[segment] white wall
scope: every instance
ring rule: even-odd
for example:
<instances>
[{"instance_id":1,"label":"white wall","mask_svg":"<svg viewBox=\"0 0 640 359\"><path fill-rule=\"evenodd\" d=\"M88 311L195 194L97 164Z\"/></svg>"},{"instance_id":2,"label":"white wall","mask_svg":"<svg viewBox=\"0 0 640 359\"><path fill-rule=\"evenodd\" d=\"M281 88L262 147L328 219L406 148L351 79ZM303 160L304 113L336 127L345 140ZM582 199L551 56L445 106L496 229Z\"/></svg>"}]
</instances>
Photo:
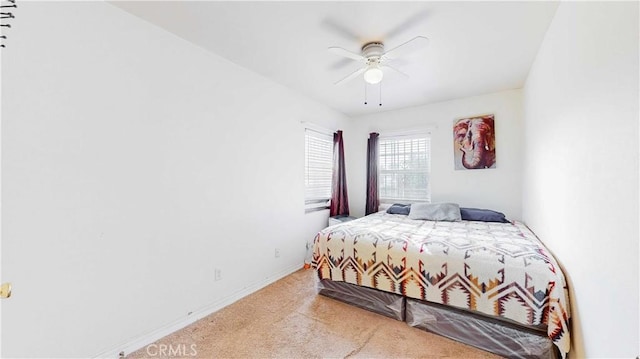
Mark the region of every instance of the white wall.
<instances>
[{"instance_id":1,"label":"white wall","mask_svg":"<svg viewBox=\"0 0 640 359\"><path fill-rule=\"evenodd\" d=\"M420 106L359 117L354 119L345 135L345 157L347 169L351 215L364 216L366 197L366 150L368 134L373 131L381 133L428 126L435 127L431 134L432 170L431 178L432 202L454 202L466 207L488 208L503 212L511 219L521 219L521 183L522 99L520 90L507 91ZM471 170L454 170L453 131L453 121L460 118L489 113L495 114L496 148L497 165L495 169Z\"/></svg>"},{"instance_id":2,"label":"white wall","mask_svg":"<svg viewBox=\"0 0 640 359\"><path fill-rule=\"evenodd\" d=\"M523 219L550 248L565 267L570 281L572 300L574 358L630 358L639 355L638 330L639 326L638 295L639 285L638 178L638 25L638 3L563 2L559 7L531 70L524 89L525 129L523 208Z\"/></svg>"},{"instance_id":3,"label":"white wall","mask_svg":"<svg viewBox=\"0 0 640 359\"><path fill-rule=\"evenodd\" d=\"M23 2L19 9L19 20L12 29L10 45L2 51L2 279L14 283L14 296L2 304L2 357L90 357L128 343L168 324L184 321L188 314L302 267L306 242L326 223L327 211L304 216L304 136L300 121L311 121L334 129L345 117L103 2ZM222 268L222 280L214 282L214 267ZM274 256L275 247L281 249L280 259Z\"/></svg>"}]
</instances>

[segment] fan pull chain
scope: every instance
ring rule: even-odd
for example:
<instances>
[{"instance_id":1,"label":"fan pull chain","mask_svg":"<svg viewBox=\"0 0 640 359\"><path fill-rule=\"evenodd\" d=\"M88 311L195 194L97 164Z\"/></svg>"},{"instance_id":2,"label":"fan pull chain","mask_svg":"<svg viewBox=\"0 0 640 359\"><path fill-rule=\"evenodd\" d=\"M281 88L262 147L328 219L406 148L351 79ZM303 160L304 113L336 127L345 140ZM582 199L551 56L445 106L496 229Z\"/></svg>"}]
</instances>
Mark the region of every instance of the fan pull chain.
<instances>
[{"instance_id":1,"label":"fan pull chain","mask_svg":"<svg viewBox=\"0 0 640 359\"><path fill-rule=\"evenodd\" d=\"M382 82L380 82L379 85L379 106L382 106Z\"/></svg>"},{"instance_id":2,"label":"fan pull chain","mask_svg":"<svg viewBox=\"0 0 640 359\"><path fill-rule=\"evenodd\" d=\"M367 99L367 84L368 83L364 82L364 104L366 105L368 104Z\"/></svg>"},{"instance_id":3,"label":"fan pull chain","mask_svg":"<svg viewBox=\"0 0 640 359\"><path fill-rule=\"evenodd\" d=\"M6 22L16 18L12 13L4 9L17 8L17 5L15 4L16 0L0 0L3 3L0 3L0 8L2 9L0 12L0 22L1 20L0 27L4 30L6 27L7 29L11 28L11 24ZM4 43L8 37L4 34L0 36L1 41L0 48L4 48L6 47Z\"/></svg>"}]
</instances>

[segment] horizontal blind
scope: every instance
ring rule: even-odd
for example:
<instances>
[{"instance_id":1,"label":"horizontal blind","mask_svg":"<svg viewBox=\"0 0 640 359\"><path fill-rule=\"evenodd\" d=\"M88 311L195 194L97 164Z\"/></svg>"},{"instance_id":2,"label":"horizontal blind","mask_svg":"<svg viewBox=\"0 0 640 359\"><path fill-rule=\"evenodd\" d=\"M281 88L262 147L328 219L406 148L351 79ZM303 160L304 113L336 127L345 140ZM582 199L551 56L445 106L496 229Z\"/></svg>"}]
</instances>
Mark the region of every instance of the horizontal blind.
<instances>
[{"instance_id":1,"label":"horizontal blind","mask_svg":"<svg viewBox=\"0 0 640 359\"><path fill-rule=\"evenodd\" d=\"M430 138L428 134L417 134L409 136L397 136L381 138L379 142L379 197L382 202L409 201L430 201Z\"/></svg>"},{"instance_id":2,"label":"horizontal blind","mask_svg":"<svg viewBox=\"0 0 640 359\"><path fill-rule=\"evenodd\" d=\"M307 128L305 131L305 203L325 202L321 204L326 207L326 201L330 200L331 194L332 168L333 156L333 135L318 132Z\"/></svg>"}]
</instances>

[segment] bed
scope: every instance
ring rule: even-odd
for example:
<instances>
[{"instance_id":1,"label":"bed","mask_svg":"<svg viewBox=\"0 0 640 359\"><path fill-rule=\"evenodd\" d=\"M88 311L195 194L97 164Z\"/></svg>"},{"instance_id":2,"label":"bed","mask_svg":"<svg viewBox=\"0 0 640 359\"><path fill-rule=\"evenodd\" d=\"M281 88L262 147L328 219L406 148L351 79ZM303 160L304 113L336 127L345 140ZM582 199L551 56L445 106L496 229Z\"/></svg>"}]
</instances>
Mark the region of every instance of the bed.
<instances>
[{"instance_id":1,"label":"bed","mask_svg":"<svg viewBox=\"0 0 640 359\"><path fill-rule=\"evenodd\" d=\"M570 348L569 329L569 301L565 278L558 264L548 250L524 224L518 222L506 223L471 221L437 221L412 219L406 215L379 212L356 220L328 227L317 234L314 241L312 266L317 272L320 293L373 309L382 308L381 313L405 321L410 325L422 328L504 356L530 358L542 358L565 357Z\"/></svg>"}]
</instances>

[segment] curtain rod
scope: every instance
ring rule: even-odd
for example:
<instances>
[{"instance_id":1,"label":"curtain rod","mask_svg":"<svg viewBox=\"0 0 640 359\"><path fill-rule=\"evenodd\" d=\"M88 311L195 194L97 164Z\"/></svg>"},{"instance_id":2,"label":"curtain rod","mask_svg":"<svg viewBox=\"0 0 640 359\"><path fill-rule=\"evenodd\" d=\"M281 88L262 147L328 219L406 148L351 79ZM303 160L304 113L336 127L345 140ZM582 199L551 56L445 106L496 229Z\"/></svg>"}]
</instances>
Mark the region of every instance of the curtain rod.
<instances>
[{"instance_id":1,"label":"curtain rod","mask_svg":"<svg viewBox=\"0 0 640 359\"><path fill-rule=\"evenodd\" d=\"M383 131L379 131L380 136L381 138L385 137L408 136L419 134L426 134L424 133L430 134L439 127L435 125L430 125L424 127L412 128L403 130Z\"/></svg>"},{"instance_id":2,"label":"curtain rod","mask_svg":"<svg viewBox=\"0 0 640 359\"><path fill-rule=\"evenodd\" d=\"M308 121L300 121L301 124L306 128L320 132L328 134L332 134L336 132L338 130L332 130L327 128Z\"/></svg>"}]
</instances>

